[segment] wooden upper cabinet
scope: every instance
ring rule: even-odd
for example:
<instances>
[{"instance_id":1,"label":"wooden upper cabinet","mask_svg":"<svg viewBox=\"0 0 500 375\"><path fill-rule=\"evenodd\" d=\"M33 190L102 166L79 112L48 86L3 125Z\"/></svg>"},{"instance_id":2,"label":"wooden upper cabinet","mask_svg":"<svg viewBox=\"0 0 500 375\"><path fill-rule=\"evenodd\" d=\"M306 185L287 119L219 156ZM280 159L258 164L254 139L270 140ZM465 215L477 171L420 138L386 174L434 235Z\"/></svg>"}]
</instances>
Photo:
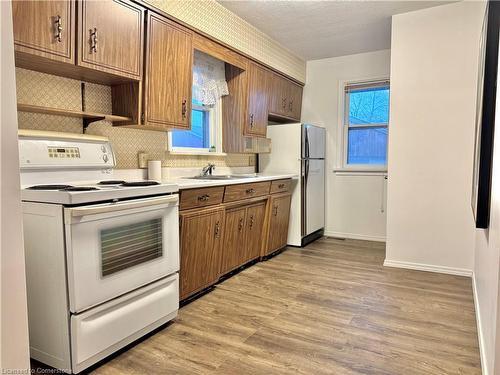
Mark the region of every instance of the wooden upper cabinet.
<instances>
[{"instance_id":1,"label":"wooden upper cabinet","mask_svg":"<svg viewBox=\"0 0 500 375\"><path fill-rule=\"evenodd\" d=\"M23 1L12 1L13 23L13 28L15 47L16 53L26 53L43 57L60 62L65 62L74 64L74 45L75 5L74 1Z\"/></svg>"},{"instance_id":2,"label":"wooden upper cabinet","mask_svg":"<svg viewBox=\"0 0 500 375\"><path fill-rule=\"evenodd\" d=\"M146 57L143 124L147 126L167 129L172 128L191 129L191 121L192 70L193 58L192 32L163 17L148 12L147 21L146 44Z\"/></svg>"},{"instance_id":3,"label":"wooden upper cabinet","mask_svg":"<svg viewBox=\"0 0 500 375\"><path fill-rule=\"evenodd\" d=\"M285 80L277 74L270 72L269 73L270 90L269 95L269 113L273 114L284 115L287 110L287 89Z\"/></svg>"},{"instance_id":4,"label":"wooden upper cabinet","mask_svg":"<svg viewBox=\"0 0 500 375\"><path fill-rule=\"evenodd\" d=\"M126 0L115 0L93 1L82 0L78 2L78 58L77 65L137 80L141 79L142 65L144 26L144 12L142 8Z\"/></svg>"},{"instance_id":5,"label":"wooden upper cabinet","mask_svg":"<svg viewBox=\"0 0 500 375\"><path fill-rule=\"evenodd\" d=\"M248 107L247 120L244 127L244 133L245 135L266 137L268 118L268 101L269 91L268 70L252 62L248 63Z\"/></svg>"},{"instance_id":6,"label":"wooden upper cabinet","mask_svg":"<svg viewBox=\"0 0 500 375\"><path fill-rule=\"evenodd\" d=\"M291 198L291 194L287 193L288 194L279 194L271 196L269 204L269 216L268 235L267 248L265 252L265 256L286 246L287 242L289 221Z\"/></svg>"},{"instance_id":7,"label":"wooden upper cabinet","mask_svg":"<svg viewBox=\"0 0 500 375\"><path fill-rule=\"evenodd\" d=\"M280 117L284 117L300 121L302 98L302 86L295 83L275 73L269 72L269 82L271 82L271 86L269 94L269 113L272 115L276 115Z\"/></svg>"},{"instance_id":8,"label":"wooden upper cabinet","mask_svg":"<svg viewBox=\"0 0 500 375\"><path fill-rule=\"evenodd\" d=\"M300 122L301 117L302 97L303 88L299 85L289 81L288 86L288 116Z\"/></svg>"},{"instance_id":9,"label":"wooden upper cabinet","mask_svg":"<svg viewBox=\"0 0 500 375\"><path fill-rule=\"evenodd\" d=\"M223 232L224 209L219 208L214 209L206 209L202 211L185 213L180 213L180 298L181 300L199 291L216 282L219 278L220 270L221 252L220 254Z\"/></svg>"}]
</instances>

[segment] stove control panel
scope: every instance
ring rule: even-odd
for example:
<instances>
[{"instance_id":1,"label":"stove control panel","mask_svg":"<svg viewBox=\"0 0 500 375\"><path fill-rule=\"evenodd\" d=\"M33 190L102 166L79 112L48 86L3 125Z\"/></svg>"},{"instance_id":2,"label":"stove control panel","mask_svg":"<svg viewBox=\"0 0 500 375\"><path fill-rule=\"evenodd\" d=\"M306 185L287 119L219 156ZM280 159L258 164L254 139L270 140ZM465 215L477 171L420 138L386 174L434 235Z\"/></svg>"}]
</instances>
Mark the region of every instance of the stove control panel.
<instances>
[{"instance_id":1,"label":"stove control panel","mask_svg":"<svg viewBox=\"0 0 500 375\"><path fill-rule=\"evenodd\" d=\"M95 136L64 134L65 133L36 132L25 132L19 134L19 144L20 164L21 168L34 169L71 168L71 169L90 168L111 168L115 166L115 160L111 145L107 138Z\"/></svg>"},{"instance_id":2,"label":"stove control panel","mask_svg":"<svg viewBox=\"0 0 500 375\"><path fill-rule=\"evenodd\" d=\"M80 151L78 147L50 147L49 145L48 149L49 157L52 158L80 158Z\"/></svg>"}]
</instances>

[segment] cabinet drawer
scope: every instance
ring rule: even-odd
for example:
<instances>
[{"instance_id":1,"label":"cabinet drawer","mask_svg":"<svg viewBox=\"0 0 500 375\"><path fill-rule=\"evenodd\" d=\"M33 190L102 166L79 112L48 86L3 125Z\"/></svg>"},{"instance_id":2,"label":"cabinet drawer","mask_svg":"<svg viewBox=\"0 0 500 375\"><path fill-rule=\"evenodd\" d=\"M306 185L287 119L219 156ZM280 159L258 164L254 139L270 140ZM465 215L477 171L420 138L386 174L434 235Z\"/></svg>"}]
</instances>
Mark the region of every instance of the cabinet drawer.
<instances>
[{"instance_id":1,"label":"cabinet drawer","mask_svg":"<svg viewBox=\"0 0 500 375\"><path fill-rule=\"evenodd\" d=\"M291 180L289 179L285 179L283 180L278 180L272 181L271 186L270 193L273 194L278 193L287 192L290 190Z\"/></svg>"},{"instance_id":2,"label":"cabinet drawer","mask_svg":"<svg viewBox=\"0 0 500 375\"><path fill-rule=\"evenodd\" d=\"M215 187L183 190L182 189L180 199L180 209L182 210L201 207L209 206L218 204L222 203L223 198L224 194L224 186Z\"/></svg>"},{"instance_id":3,"label":"cabinet drawer","mask_svg":"<svg viewBox=\"0 0 500 375\"><path fill-rule=\"evenodd\" d=\"M244 184L232 185L226 187L224 198L224 202L231 202L244 199L261 196L269 194L270 188L270 184L269 180L264 182L260 182Z\"/></svg>"}]
</instances>

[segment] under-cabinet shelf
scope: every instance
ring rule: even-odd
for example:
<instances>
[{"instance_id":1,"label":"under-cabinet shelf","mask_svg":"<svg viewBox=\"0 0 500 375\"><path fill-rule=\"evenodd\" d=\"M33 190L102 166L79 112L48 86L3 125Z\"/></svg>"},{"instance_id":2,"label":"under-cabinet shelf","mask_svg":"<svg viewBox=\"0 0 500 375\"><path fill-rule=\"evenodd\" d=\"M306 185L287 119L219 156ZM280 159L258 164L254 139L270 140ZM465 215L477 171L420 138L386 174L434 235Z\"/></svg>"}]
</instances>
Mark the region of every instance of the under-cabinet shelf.
<instances>
[{"instance_id":1,"label":"under-cabinet shelf","mask_svg":"<svg viewBox=\"0 0 500 375\"><path fill-rule=\"evenodd\" d=\"M93 112L80 111L76 110L47 107L24 104L18 104L17 107L18 111L25 112L38 113L62 116L74 117L83 119L84 129L91 123L97 121L106 120L112 122L128 122L132 121L132 118L128 117L109 114L105 114Z\"/></svg>"}]
</instances>

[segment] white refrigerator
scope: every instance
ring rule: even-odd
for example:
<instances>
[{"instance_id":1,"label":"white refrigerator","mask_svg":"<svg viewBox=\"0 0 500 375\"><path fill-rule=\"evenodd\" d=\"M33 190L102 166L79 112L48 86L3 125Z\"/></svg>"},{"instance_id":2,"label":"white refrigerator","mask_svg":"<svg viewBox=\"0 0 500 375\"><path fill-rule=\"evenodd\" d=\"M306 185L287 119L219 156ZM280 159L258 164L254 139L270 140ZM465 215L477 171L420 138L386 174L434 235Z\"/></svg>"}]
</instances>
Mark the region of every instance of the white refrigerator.
<instances>
[{"instance_id":1,"label":"white refrigerator","mask_svg":"<svg viewBox=\"0 0 500 375\"><path fill-rule=\"evenodd\" d=\"M325 219L325 147L326 133L324 128L308 124L295 123L287 124L268 125L267 130L267 137L271 139L271 154L259 154L259 173L293 173L299 177L295 183L292 193L292 198L289 230L288 237L288 244L294 246L303 246L323 236Z\"/></svg>"}]
</instances>

